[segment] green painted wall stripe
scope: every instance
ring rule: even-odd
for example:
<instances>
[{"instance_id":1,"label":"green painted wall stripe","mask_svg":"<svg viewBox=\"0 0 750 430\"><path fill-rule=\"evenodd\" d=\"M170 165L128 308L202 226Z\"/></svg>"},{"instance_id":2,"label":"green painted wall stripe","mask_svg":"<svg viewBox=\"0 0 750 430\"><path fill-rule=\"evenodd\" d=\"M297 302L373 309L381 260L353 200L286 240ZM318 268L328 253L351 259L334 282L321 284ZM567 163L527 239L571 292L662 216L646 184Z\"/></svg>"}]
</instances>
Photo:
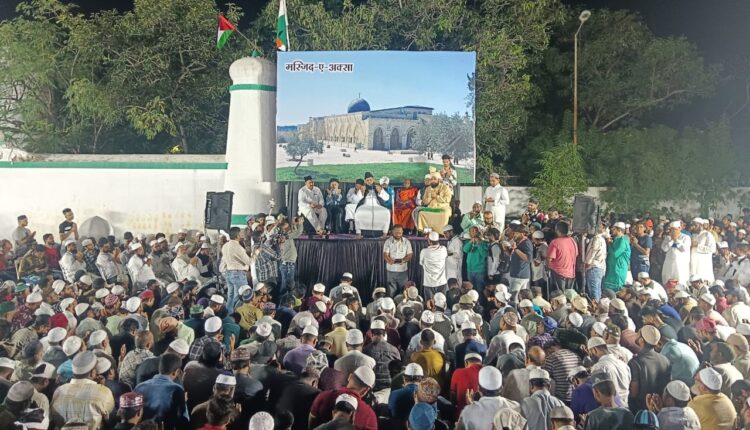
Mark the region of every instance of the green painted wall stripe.
<instances>
[{"instance_id":1,"label":"green painted wall stripe","mask_svg":"<svg viewBox=\"0 0 750 430\"><path fill-rule=\"evenodd\" d=\"M276 92L276 86L267 85L259 84L236 84L229 87L229 91L250 90L265 91Z\"/></svg>"},{"instance_id":2,"label":"green painted wall stripe","mask_svg":"<svg viewBox=\"0 0 750 430\"><path fill-rule=\"evenodd\" d=\"M106 162L62 161L58 162L52 161L37 161L35 162L0 162L0 168L66 168L111 169L178 169L187 170L226 170L229 163L211 162L190 162L178 163L156 162Z\"/></svg>"}]
</instances>

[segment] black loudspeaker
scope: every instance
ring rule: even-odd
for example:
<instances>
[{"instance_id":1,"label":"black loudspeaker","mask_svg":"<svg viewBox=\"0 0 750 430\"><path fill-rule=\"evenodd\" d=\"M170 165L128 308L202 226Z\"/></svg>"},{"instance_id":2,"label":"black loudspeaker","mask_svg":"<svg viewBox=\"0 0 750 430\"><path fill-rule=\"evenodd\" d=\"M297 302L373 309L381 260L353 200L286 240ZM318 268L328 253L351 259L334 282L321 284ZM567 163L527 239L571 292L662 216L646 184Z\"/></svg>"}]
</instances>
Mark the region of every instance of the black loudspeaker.
<instances>
[{"instance_id":1,"label":"black loudspeaker","mask_svg":"<svg viewBox=\"0 0 750 430\"><path fill-rule=\"evenodd\" d=\"M223 192L208 192L206 196L205 215L205 228L210 229L229 231L231 225L233 196L234 192L228 191Z\"/></svg>"},{"instance_id":2,"label":"black loudspeaker","mask_svg":"<svg viewBox=\"0 0 750 430\"><path fill-rule=\"evenodd\" d=\"M598 207L594 198L586 195L576 195L574 199L573 208L572 228L573 232L580 233L595 234L598 220Z\"/></svg>"}]
</instances>

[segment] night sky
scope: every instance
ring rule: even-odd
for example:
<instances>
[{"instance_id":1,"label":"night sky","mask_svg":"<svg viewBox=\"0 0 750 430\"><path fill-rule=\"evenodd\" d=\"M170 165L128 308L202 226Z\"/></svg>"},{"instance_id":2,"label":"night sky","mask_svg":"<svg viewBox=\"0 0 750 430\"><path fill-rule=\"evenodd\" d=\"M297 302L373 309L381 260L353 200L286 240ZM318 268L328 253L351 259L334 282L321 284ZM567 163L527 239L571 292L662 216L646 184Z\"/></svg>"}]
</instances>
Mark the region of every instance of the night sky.
<instances>
[{"instance_id":1,"label":"night sky","mask_svg":"<svg viewBox=\"0 0 750 430\"><path fill-rule=\"evenodd\" d=\"M726 113L735 111L745 100L745 80L750 78L750 0L561 0L566 4L578 9L593 8L627 9L639 13L653 32L659 36L684 36L696 45L707 62L722 64L724 70L717 94L708 100L702 100L675 111L662 114L662 118L655 118L676 126L692 125L702 126ZM85 13L105 8L114 8L126 10L132 7L133 0L80 0L75 1ZM750 147L750 112L744 112L736 118L745 117L742 121L734 121L735 141L739 140ZM249 23L269 0L233 0L247 12L241 26ZM12 18L18 0L0 0L0 19ZM736 72L744 65L744 75ZM293 25L293 11L290 11L291 25ZM223 9L224 0L218 0ZM591 19L596 19L595 12Z\"/></svg>"}]
</instances>

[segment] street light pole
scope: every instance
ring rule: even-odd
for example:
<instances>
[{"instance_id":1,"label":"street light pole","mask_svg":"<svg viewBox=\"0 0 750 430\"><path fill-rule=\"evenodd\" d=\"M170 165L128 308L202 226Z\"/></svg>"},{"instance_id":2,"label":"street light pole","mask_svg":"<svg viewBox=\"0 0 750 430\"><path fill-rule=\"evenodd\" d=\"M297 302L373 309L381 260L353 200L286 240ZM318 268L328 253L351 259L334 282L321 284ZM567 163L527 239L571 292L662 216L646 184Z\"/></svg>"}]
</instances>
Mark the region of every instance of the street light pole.
<instances>
[{"instance_id":1,"label":"street light pole","mask_svg":"<svg viewBox=\"0 0 750 430\"><path fill-rule=\"evenodd\" d=\"M591 15L590 11L584 9L579 16L580 24L574 36L574 72L573 105L573 144L577 146L578 140L578 35L584 23L588 20Z\"/></svg>"}]
</instances>

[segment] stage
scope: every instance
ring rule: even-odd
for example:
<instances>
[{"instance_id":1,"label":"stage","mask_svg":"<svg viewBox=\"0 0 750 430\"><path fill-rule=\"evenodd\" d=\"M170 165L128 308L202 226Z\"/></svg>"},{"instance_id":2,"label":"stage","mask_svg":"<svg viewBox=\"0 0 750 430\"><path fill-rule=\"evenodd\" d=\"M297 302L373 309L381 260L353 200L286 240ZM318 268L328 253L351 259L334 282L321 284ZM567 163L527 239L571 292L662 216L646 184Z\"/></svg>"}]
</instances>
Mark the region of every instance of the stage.
<instances>
[{"instance_id":1,"label":"stage","mask_svg":"<svg viewBox=\"0 0 750 430\"><path fill-rule=\"evenodd\" d=\"M337 235L328 239L316 237L310 238L303 236L295 240L298 255L296 268L297 280L308 288L319 282L325 284L328 289L338 285L342 273L349 272L354 276L353 284L358 290L365 304L370 302L373 289L379 286L385 286L386 280L385 262L383 256L383 246L386 239L358 239L353 235ZM419 265L419 253L428 246L428 241L421 237L406 237L411 243L414 256L409 264L409 279L421 287L422 277L422 271ZM441 244L445 245L445 241L441 240Z\"/></svg>"}]
</instances>

